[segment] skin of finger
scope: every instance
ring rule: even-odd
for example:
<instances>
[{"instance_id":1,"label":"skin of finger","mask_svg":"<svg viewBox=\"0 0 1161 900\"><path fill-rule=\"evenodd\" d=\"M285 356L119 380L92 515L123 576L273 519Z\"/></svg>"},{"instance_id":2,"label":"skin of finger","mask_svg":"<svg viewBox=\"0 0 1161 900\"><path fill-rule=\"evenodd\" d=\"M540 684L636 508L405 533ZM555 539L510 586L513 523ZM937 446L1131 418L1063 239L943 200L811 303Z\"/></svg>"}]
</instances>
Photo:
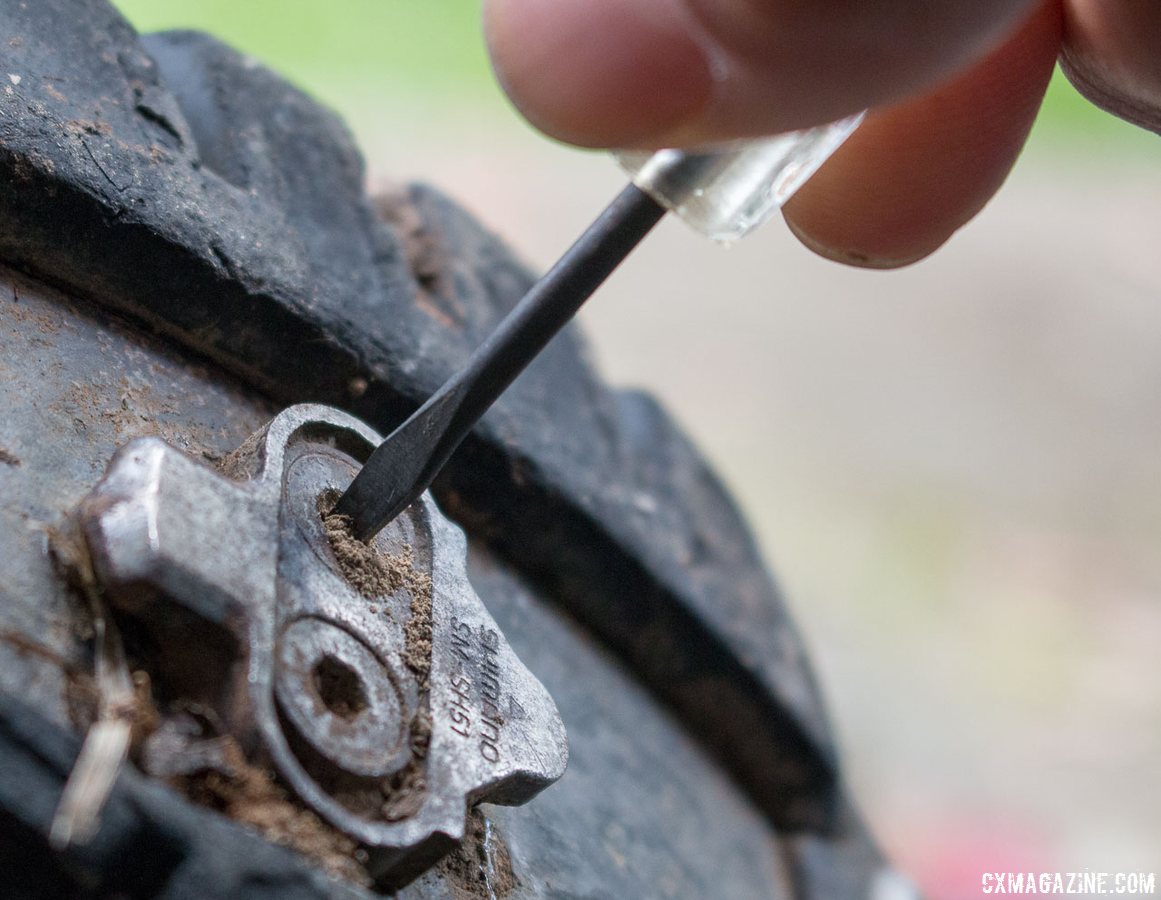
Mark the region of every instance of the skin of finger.
<instances>
[{"instance_id":1,"label":"skin of finger","mask_svg":"<svg viewBox=\"0 0 1161 900\"><path fill-rule=\"evenodd\" d=\"M677 133L669 136L684 144L724 137L750 137L825 123L862 109L897 103L955 75L997 46L1026 18L1039 0L683 0L702 36L717 77L712 101Z\"/></svg>"},{"instance_id":2,"label":"skin of finger","mask_svg":"<svg viewBox=\"0 0 1161 900\"><path fill-rule=\"evenodd\" d=\"M1062 67L1078 90L1099 106L1125 119L1154 131L1161 132L1161 4L1153 0L1067 0L1065 7L1065 23Z\"/></svg>"},{"instance_id":3,"label":"skin of finger","mask_svg":"<svg viewBox=\"0 0 1161 900\"><path fill-rule=\"evenodd\" d=\"M1035 0L485 0L485 31L496 70L511 99L531 122L557 138L589 146L684 146L777 132L832 120L869 106L898 101L957 71L994 46L1031 8Z\"/></svg>"},{"instance_id":4,"label":"skin of finger","mask_svg":"<svg viewBox=\"0 0 1161 900\"><path fill-rule=\"evenodd\" d=\"M1061 11L1056 1L1044 4L1010 39L973 68L923 97L875 112L783 209L788 224L807 246L830 259L867 267L889 268L913 262L933 252L984 206L1003 182L1022 149L1047 87L1061 40Z\"/></svg>"},{"instance_id":5,"label":"skin of finger","mask_svg":"<svg viewBox=\"0 0 1161 900\"><path fill-rule=\"evenodd\" d=\"M678 5L667 0L622 4L600 0L487 0L484 6L485 35L497 75L510 98L529 121L544 132L569 143L597 147L637 145L697 114L709 99L714 86L707 56L689 34Z\"/></svg>"}]
</instances>

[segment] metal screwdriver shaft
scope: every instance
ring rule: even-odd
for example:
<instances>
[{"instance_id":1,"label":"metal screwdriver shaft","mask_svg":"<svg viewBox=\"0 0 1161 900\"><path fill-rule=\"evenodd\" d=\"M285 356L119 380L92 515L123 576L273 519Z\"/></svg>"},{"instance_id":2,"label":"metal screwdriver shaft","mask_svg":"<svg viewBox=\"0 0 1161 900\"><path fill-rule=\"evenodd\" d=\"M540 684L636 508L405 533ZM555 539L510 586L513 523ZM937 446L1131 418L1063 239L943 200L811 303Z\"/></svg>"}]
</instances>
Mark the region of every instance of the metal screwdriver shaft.
<instances>
[{"instance_id":1,"label":"metal screwdriver shaft","mask_svg":"<svg viewBox=\"0 0 1161 900\"><path fill-rule=\"evenodd\" d=\"M427 488L476 422L619 264L665 214L666 208L632 184L623 190L558 262L538 281L469 358L468 362L378 446L336 505L334 512L351 517L355 536L366 542L409 505Z\"/></svg>"}]
</instances>

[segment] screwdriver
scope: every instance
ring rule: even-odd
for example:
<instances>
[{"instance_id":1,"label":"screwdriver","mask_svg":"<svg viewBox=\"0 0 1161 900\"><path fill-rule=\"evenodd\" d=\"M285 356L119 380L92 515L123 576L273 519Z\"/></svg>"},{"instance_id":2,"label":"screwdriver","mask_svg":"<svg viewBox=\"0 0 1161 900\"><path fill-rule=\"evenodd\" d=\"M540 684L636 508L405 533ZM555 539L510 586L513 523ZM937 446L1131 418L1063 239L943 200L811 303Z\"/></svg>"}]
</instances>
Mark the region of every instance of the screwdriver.
<instances>
[{"instance_id":1,"label":"screwdriver","mask_svg":"<svg viewBox=\"0 0 1161 900\"><path fill-rule=\"evenodd\" d=\"M381 442L340 498L332 512L351 518L353 535L366 542L424 492L477 421L651 229L670 210L708 237L727 243L739 239L770 218L859 125L861 113L838 122L708 152L665 150L650 153L620 152L615 155L632 180L550 270L526 294L458 370L424 404Z\"/></svg>"}]
</instances>

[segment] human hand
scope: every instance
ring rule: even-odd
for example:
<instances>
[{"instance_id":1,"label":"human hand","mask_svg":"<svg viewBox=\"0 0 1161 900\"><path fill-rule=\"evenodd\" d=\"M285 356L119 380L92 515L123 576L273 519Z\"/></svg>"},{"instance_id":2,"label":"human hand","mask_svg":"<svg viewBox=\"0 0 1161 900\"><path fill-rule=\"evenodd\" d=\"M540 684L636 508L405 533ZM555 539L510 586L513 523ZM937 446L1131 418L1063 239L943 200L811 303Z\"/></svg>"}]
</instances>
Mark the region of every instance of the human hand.
<instances>
[{"instance_id":1,"label":"human hand","mask_svg":"<svg viewBox=\"0 0 1161 900\"><path fill-rule=\"evenodd\" d=\"M504 88L532 123L563 141L595 147L687 146L772 133L828 122L865 108L872 109L863 125L783 209L788 223L803 242L826 257L857 265L885 268L907 264L930 254L983 207L1010 172L1033 122L1058 55L1069 78L1091 101L1136 124L1161 131L1161 4L1151 0L593 0L485 0L485 23L493 59Z\"/></svg>"}]
</instances>

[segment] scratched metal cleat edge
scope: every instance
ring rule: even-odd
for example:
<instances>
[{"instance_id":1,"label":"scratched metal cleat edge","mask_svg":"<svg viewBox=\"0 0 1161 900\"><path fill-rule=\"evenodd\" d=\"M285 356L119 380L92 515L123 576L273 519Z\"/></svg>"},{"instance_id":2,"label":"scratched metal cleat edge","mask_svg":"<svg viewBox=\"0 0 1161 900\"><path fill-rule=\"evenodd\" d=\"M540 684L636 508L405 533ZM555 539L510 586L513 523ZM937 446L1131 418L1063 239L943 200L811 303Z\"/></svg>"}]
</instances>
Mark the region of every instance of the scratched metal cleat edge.
<instances>
[{"instance_id":1,"label":"scratched metal cleat edge","mask_svg":"<svg viewBox=\"0 0 1161 900\"><path fill-rule=\"evenodd\" d=\"M467 579L464 532L444 517L426 492L409 512L430 529L432 592L432 650L426 687L431 726L424 771L425 795L419 810L401 821L385 822L352 813L315 781L288 741L275 700L274 663L278 635L280 522L285 468L294 441L316 442L349 454L357 466L382 439L361 421L327 406L304 404L284 410L227 461L228 475L197 462L157 438L138 439L118 450L101 481L77 510L98 581L113 605L133 615L168 615L163 597L233 636L246 662L231 681L246 696L229 722L244 746L259 743L296 795L331 824L378 852L374 868L383 871L413 854L422 857L463 837L468 805L481 801L513 805L525 802L563 775L568 759L567 736L553 699L515 654ZM256 729L247 737L247 719Z\"/></svg>"}]
</instances>

